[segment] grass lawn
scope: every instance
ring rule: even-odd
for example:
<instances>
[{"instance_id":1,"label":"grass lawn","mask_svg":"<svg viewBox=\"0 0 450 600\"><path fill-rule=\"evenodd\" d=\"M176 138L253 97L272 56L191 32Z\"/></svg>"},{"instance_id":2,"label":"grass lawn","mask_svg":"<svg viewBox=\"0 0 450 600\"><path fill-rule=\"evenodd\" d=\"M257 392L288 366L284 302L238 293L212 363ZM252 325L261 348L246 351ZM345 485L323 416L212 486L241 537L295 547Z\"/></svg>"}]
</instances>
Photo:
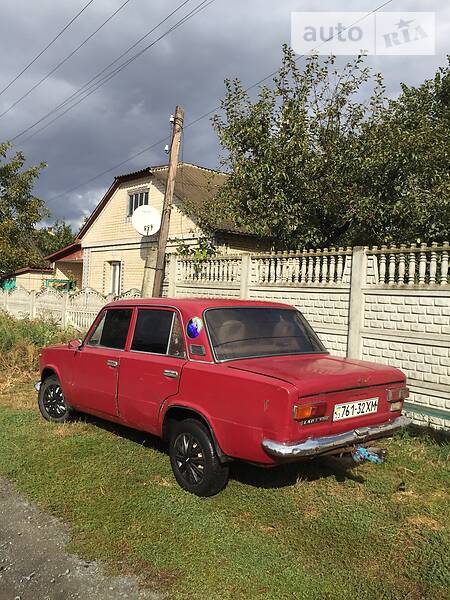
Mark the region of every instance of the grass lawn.
<instances>
[{"instance_id":1,"label":"grass lawn","mask_svg":"<svg viewBox=\"0 0 450 600\"><path fill-rule=\"evenodd\" d=\"M13 383L0 394L0 475L16 481L19 489L47 511L59 516L72 526L71 550L87 558L102 558L117 572L142 574L146 583L176 599L243 599L254 598L318 600L448 599L450 587L450 495L449 446L426 437L399 436L386 443L391 455L385 466L364 465L346 472L331 462L315 462L273 470L263 470L244 465L235 465L228 488L213 498L203 500L180 490L172 477L168 457L155 438L93 419L62 425L49 424L38 416L35 393L31 391L31 382Z\"/></svg>"}]
</instances>

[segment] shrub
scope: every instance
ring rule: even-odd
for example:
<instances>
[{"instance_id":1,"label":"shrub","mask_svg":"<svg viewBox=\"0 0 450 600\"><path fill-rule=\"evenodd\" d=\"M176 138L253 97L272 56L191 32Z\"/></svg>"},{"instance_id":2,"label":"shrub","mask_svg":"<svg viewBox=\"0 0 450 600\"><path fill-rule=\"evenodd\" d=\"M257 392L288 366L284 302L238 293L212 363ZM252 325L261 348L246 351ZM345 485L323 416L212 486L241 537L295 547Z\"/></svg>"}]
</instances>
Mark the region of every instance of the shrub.
<instances>
[{"instance_id":1,"label":"shrub","mask_svg":"<svg viewBox=\"0 0 450 600\"><path fill-rule=\"evenodd\" d=\"M39 349L50 344L65 342L79 336L78 332L70 327L62 328L54 321L46 319L17 319L4 312L0 311L0 374L4 377L12 378L22 373L26 374L37 370Z\"/></svg>"}]
</instances>

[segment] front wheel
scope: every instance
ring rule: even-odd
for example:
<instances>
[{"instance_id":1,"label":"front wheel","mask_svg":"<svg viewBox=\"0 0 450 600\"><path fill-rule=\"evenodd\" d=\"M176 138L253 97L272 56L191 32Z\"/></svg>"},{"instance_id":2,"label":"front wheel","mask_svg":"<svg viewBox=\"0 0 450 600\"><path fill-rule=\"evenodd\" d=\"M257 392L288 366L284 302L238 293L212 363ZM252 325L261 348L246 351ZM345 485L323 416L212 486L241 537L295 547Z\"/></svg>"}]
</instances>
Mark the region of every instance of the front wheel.
<instances>
[{"instance_id":1,"label":"front wheel","mask_svg":"<svg viewBox=\"0 0 450 600\"><path fill-rule=\"evenodd\" d=\"M55 374L46 378L42 383L39 391L38 404L41 415L47 420L53 422L62 423L68 420L71 416L72 412L70 408L66 403L59 379Z\"/></svg>"},{"instance_id":2,"label":"front wheel","mask_svg":"<svg viewBox=\"0 0 450 600\"><path fill-rule=\"evenodd\" d=\"M175 422L171 428L169 451L172 469L179 485L184 489L198 496L211 496L217 493L226 486L229 476L229 466L220 462L208 429L200 422L194 419L187 419L182 421Z\"/></svg>"}]
</instances>

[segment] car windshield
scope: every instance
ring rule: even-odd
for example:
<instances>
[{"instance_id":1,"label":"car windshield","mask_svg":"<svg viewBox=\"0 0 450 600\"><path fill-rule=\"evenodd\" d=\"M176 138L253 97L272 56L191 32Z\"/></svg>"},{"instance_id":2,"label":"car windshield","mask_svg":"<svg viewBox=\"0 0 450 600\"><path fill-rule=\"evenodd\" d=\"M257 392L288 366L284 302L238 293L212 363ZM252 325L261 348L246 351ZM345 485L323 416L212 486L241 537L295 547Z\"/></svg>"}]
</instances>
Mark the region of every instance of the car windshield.
<instances>
[{"instance_id":1,"label":"car windshield","mask_svg":"<svg viewBox=\"0 0 450 600\"><path fill-rule=\"evenodd\" d=\"M298 311L291 309L256 307L239 307L237 308L228 308L208 309L205 313L205 318L215 355L218 360L230 360L239 358L294 354L325 353L326 351L319 339L302 315Z\"/></svg>"}]
</instances>

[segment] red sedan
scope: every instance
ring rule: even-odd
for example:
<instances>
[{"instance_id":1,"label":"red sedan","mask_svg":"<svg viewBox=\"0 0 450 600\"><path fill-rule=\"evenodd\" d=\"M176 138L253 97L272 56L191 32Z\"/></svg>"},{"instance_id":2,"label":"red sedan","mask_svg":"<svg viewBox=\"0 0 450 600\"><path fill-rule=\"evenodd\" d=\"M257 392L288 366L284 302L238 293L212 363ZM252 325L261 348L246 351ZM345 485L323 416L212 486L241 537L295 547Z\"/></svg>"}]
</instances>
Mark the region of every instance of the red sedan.
<instances>
[{"instance_id":1,"label":"red sedan","mask_svg":"<svg viewBox=\"0 0 450 600\"><path fill-rule=\"evenodd\" d=\"M78 410L159 436L168 441L170 458L175 478L183 488L200 496L213 495L227 484L230 460L239 459L266 466L331 453L345 453L374 439L386 437L409 423L401 414L404 399L408 396L404 373L394 368L367 362L330 356L302 314L293 307L278 303L212 299L157 299L115 301L102 309L84 339L43 349L40 357L39 408L45 419L63 423Z\"/></svg>"}]
</instances>

